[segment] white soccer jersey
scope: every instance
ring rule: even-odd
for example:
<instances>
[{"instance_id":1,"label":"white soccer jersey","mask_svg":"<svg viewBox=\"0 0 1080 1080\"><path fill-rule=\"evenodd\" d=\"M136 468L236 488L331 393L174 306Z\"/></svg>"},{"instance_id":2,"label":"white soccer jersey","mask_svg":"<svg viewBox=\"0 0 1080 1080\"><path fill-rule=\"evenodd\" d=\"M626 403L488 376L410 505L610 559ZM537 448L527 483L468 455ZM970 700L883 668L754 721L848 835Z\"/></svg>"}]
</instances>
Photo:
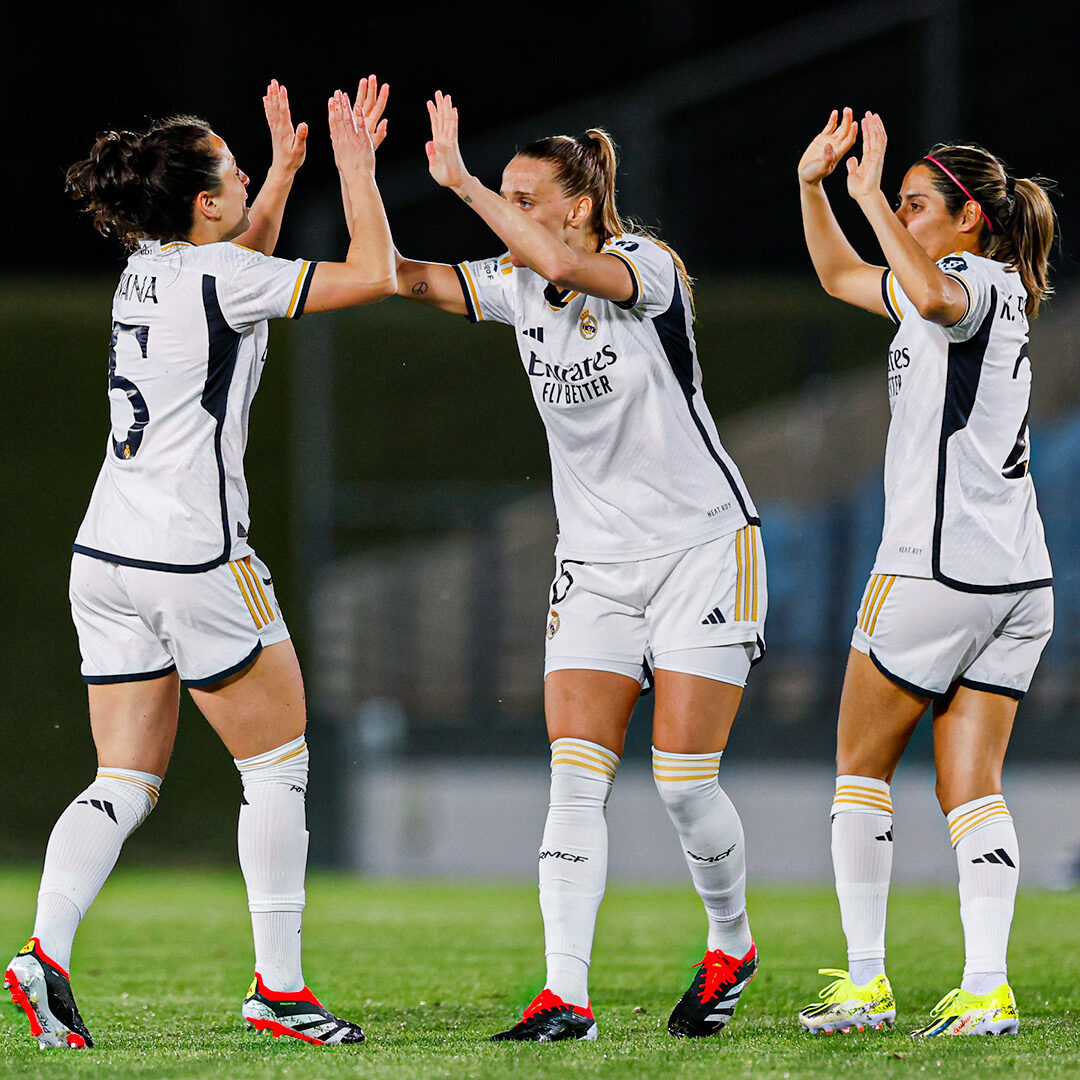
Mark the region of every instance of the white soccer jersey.
<instances>
[{"instance_id":1,"label":"white soccer jersey","mask_svg":"<svg viewBox=\"0 0 1080 1080\"><path fill-rule=\"evenodd\" d=\"M267 318L301 315L315 263L274 259L227 242L202 245L145 241L130 257L114 296L108 379L112 427L105 458L74 546L76 552L146 569L191 573L203 571L250 554L248 495L243 469L250 405L260 379L267 349Z\"/></svg>"},{"instance_id":2,"label":"white soccer jersey","mask_svg":"<svg viewBox=\"0 0 1080 1080\"><path fill-rule=\"evenodd\" d=\"M522 361L547 432L559 534L558 557L592 562L633 560L671 553L736 531L759 517L734 463L721 445L714 422L704 402L688 297L669 252L648 238L628 234L609 240L602 249L627 265L635 285L632 298L622 304L556 288L528 268L513 268L509 256L459 264L456 268L465 296L469 319L503 322L516 327Z\"/></svg>"},{"instance_id":3,"label":"white soccer jersey","mask_svg":"<svg viewBox=\"0 0 1080 1080\"><path fill-rule=\"evenodd\" d=\"M873 573L934 578L956 589L977 592L1009 592L1051 585L1052 573L1029 467L1028 418L1031 379L1025 306L1028 297L1019 275L1000 263L965 252L940 259L938 266L962 285L969 301L965 315L955 326L943 327L921 318L890 270L882 275L884 305L898 328L888 355L891 420L886 449L884 530Z\"/></svg>"}]
</instances>

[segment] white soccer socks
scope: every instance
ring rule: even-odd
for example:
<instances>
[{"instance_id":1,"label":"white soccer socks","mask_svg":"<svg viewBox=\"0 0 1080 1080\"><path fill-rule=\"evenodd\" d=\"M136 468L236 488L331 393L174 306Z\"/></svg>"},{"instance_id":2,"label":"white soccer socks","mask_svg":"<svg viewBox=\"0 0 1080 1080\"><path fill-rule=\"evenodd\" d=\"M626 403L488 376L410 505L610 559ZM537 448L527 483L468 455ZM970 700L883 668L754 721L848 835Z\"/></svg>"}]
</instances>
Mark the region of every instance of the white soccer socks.
<instances>
[{"instance_id":1,"label":"white soccer socks","mask_svg":"<svg viewBox=\"0 0 1080 1080\"><path fill-rule=\"evenodd\" d=\"M305 877L308 843L305 808L309 756L304 736L260 755L235 761L244 786L238 826L239 859L247 890L254 937L255 967L267 987L277 991L298 991L304 988L301 959L301 922L305 899Z\"/></svg>"},{"instance_id":2,"label":"white soccer socks","mask_svg":"<svg viewBox=\"0 0 1080 1080\"><path fill-rule=\"evenodd\" d=\"M1017 840L1012 818L1004 799L999 793L968 801L947 814L950 838L956 853L959 875L960 909L965 941L965 962L962 989L975 994L988 993L1007 981L1006 957L1018 880L1019 857Z\"/></svg>"},{"instance_id":3,"label":"white soccer socks","mask_svg":"<svg viewBox=\"0 0 1080 1080\"><path fill-rule=\"evenodd\" d=\"M749 951L752 941L745 909L745 883L746 869L743 829L738 813L718 782L718 770L722 754L676 754L654 749L652 757L654 779L661 798L678 833L694 885L703 902L709 920L707 950L720 949L727 954L741 958Z\"/></svg>"},{"instance_id":4,"label":"white soccer socks","mask_svg":"<svg viewBox=\"0 0 1080 1080\"><path fill-rule=\"evenodd\" d=\"M843 930L847 941L849 974L854 984L862 986L884 972L886 911L893 853L892 808L889 784L880 779L851 775L841 775L837 777L832 811L832 859Z\"/></svg>"},{"instance_id":5,"label":"white soccer socks","mask_svg":"<svg viewBox=\"0 0 1080 1080\"><path fill-rule=\"evenodd\" d=\"M69 969L72 944L76 930L116 863L125 839L147 818L157 801L162 780L154 775L134 770L102 767L98 769L94 782L70 804L56 822L48 843L39 892L33 936L37 937L45 954L64 969Z\"/></svg>"},{"instance_id":6,"label":"white soccer socks","mask_svg":"<svg viewBox=\"0 0 1080 1080\"><path fill-rule=\"evenodd\" d=\"M598 909L604 894L607 868L607 837L606 806L620 758L608 748L578 738L559 738L551 744L551 780L549 808L539 855L539 895L545 933L546 987L570 1005L588 1006L588 971Z\"/></svg>"}]
</instances>

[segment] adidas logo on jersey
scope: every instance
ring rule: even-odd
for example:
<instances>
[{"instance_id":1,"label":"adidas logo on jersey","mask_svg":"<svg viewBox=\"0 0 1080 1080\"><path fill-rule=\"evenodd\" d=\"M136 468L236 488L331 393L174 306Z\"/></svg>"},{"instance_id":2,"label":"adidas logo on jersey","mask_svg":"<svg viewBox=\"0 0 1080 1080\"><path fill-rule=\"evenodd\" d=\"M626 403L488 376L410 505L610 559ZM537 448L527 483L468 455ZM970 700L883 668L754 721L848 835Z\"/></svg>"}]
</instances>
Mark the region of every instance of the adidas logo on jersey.
<instances>
[{"instance_id":1,"label":"adidas logo on jersey","mask_svg":"<svg viewBox=\"0 0 1080 1080\"><path fill-rule=\"evenodd\" d=\"M717 625L725 622L726 621L722 613L719 608L714 608L709 614L706 619L702 620L701 625Z\"/></svg>"},{"instance_id":2,"label":"adidas logo on jersey","mask_svg":"<svg viewBox=\"0 0 1080 1080\"><path fill-rule=\"evenodd\" d=\"M544 339L544 331L542 327L538 327L536 328L529 328L522 331L522 334L540 342L543 343Z\"/></svg>"},{"instance_id":3,"label":"adidas logo on jersey","mask_svg":"<svg viewBox=\"0 0 1080 1080\"><path fill-rule=\"evenodd\" d=\"M77 801L77 804L84 805L89 805L105 813L116 823L117 819L112 802L95 799L83 799Z\"/></svg>"},{"instance_id":4,"label":"adidas logo on jersey","mask_svg":"<svg viewBox=\"0 0 1080 1080\"><path fill-rule=\"evenodd\" d=\"M972 859L972 863L980 863L1003 864L1015 869L1015 864L1004 849L999 848L992 852L984 853L983 856Z\"/></svg>"}]
</instances>

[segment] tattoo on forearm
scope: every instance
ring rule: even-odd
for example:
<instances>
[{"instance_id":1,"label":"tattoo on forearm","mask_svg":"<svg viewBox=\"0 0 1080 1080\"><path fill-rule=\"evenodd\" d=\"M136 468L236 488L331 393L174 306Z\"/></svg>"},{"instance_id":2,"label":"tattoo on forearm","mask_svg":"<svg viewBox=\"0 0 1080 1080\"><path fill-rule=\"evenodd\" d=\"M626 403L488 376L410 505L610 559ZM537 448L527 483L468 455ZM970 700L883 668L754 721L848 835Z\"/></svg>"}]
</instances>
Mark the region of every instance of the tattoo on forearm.
<instances>
[{"instance_id":1,"label":"tattoo on forearm","mask_svg":"<svg viewBox=\"0 0 1080 1080\"><path fill-rule=\"evenodd\" d=\"M468 204L472 204L473 200L468 195L464 195L463 197L463 201Z\"/></svg>"},{"instance_id":2,"label":"tattoo on forearm","mask_svg":"<svg viewBox=\"0 0 1080 1080\"><path fill-rule=\"evenodd\" d=\"M428 290L428 285L426 281L419 281L413 286L411 291L414 295L421 296L425 294Z\"/></svg>"}]
</instances>

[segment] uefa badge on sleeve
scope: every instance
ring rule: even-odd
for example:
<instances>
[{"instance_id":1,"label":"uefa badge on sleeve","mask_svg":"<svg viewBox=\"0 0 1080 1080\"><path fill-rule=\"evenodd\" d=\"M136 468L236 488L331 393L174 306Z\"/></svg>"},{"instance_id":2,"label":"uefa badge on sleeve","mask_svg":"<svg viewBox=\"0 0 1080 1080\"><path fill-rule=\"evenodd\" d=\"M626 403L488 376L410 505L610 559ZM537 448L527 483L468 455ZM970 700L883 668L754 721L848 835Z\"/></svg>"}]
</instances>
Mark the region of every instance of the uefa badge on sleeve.
<instances>
[{"instance_id":1,"label":"uefa badge on sleeve","mask_svg":"<svg viewBox=\"0 0 1080 1080\"><path fill-rule=\"evenodd\" d=\"M561 622L559 614L553 608L550 612L547 624L546 636L548 640L552 639L556 634L560 628Z\"/></svg>"}]
</instances>

